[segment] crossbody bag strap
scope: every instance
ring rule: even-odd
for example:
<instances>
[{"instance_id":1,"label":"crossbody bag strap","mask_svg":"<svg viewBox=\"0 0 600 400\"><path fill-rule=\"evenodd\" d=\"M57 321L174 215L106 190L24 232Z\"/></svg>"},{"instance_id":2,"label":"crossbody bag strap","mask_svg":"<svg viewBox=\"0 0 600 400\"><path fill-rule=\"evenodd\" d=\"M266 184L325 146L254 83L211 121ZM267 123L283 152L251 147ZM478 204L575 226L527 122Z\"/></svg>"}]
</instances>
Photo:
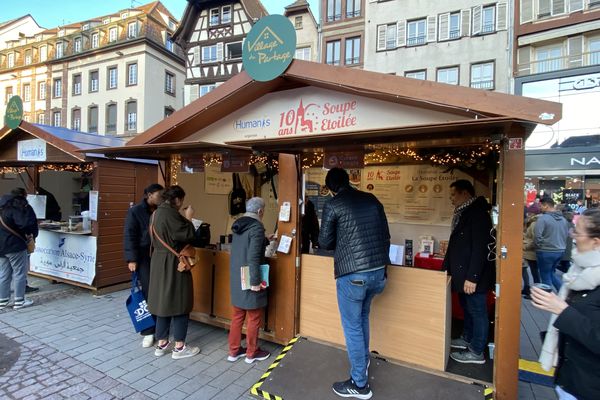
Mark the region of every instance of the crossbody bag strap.
<instances>
[{"instance_id":1,"label":"crossbody bag strap","mask_svg":"<svg viewBox=\"0 0 600 400\"><path fill-rule=\"evenodd\" d=\"M19 234L7 225L4 221L0 215L0 222L9 232L18 237L27 243L27 242L23 236Z\"/></svg>"},{"instance_id":2,"label":"crossbody bag strap","mask_svg":"<svg viewBox=\"0 0 600 400\"><path fill-rule=\"evenodd\" d=\"M181 255L177 252L162 239L156 232L154 228L153 221L154 223L154 216L155 214L153 213L151 218L150 227L149 226L151 238L156 237L162 245L178 257Z\"/></svg>"}]
</instances>

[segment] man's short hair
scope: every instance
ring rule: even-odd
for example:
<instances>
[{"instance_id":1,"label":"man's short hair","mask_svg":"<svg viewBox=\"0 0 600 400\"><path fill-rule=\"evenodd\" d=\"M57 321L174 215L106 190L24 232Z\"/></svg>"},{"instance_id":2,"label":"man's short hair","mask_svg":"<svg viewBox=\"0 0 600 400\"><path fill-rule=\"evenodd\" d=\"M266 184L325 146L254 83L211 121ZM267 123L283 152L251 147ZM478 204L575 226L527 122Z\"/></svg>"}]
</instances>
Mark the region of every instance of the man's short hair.
<instances>
[{"instance_id":1,"label":"man's short hair","mask_svg":"<svg viewBox=\"0 0 600 400\"><path fill-rule=\"evenodd\" d=\"M472 183L470 181L463 179L459 179L451 184L450 187L455 189L461 192L467 191L471 196L475 196L475 190Z\"/></svg>"},{"instance_id":2,"label":"man's short hair","mask_svg":"<svg viewBox=\"0 0 600 400\"><path fill-rule=\"evenodd\" d=\"M326 176L325 182L327 187L334 192L338 192L341 187L349 186L349 176L347 172L342 168L336 167L329 170Z\"/></svg>"},{"instance_id":3,"label":"man's short hair","mask_svg":"<svg viewBox=\"0 0 600 400\"><path fill-rule=\"evenodd\" d=\"M21 187L19 187L11 190L11 194L14 196L27 197L27 193L25 189Z\"/></svg>"},{"instance_id":4,"label":"man's short hair","mask_svg":"<svg viewBox=\"0 0 600 400\"><path fill-rule=\"evenodd\" d=\"M151 184L144 189L144 193L145 195L149 195L158 191L164 190L164 187L161 185L157 183L152 183L154 184Z\"/></svg>"},{"instance_id":5,"label":"man's short hair","mask_svg":"<svg viewBox=\"0 0 600 400\"><path fill-rule=\"evenodd\" d=\"M556 203L555 202L552 198L553 197L548 196L544 196L541 200L540 203L542 204L546 204L552 207L554 207Z\"/></svg>"},{"instance_id":6,"label":"man's short hair","mask_svg":"<svg viewBox=\"0 0 600 400\"><path fill-rule=\"evenodd\" d=\"M257 214L260 209L264 210L265 208L265 200L260 197L253 197L246 201L246 212L254 213Z\"/></svg>"}]
</instances>

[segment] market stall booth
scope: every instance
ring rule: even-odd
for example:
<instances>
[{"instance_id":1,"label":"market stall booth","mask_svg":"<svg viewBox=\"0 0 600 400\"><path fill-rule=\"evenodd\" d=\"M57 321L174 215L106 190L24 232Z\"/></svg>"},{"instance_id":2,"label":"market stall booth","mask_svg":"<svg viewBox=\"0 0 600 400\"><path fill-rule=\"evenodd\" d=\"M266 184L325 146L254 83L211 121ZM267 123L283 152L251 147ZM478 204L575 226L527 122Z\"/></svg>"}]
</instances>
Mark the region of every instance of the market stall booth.
<instances>
[{"instance_id":1,"label":"market stall booth","mask_svg":"<svg viewBox=\"0 0 600 400\"><path fill-rule=\"evenodd\" d=\"M412 267L415 254L440 252L449 236L452 213L449 198L449 184L460 177L473 181L478 194L486 196L495 207L497 247L488 249L497 266L496 304L494 318L495 353L492 384L498 399L516 399L518 373L523 180L524 172L524 141L537 123L551 124L560 119L561 110L558 104L479 90L294 60L281 76L265 82L256 81L243 72L119 148L104 151L114 156L149 157L162 145L169 154L170 183L182 184L201 219L213 218L213 238L226 237L228 227L227 192L232 189L232 178L222 177L230 183L218 198L208 198L227 158L191 149L198 143L241 146L255 151L246 161L252 166L248 175L255 194L264 195L276 221L280 244L271 265L268 318L262 337L284 344L297 334L342 347L344 343L337 309L332 255L315 250L301 255L302 214L307 200L311 200L318 212L330 194L323 183L326 168L338 166L348 169L353 185L375 194L385 206L394 246L386 290L373 301L371 348L383 357L443 373L448 361L451 317L449 279L444 272ZM227 243L218 250L198 249L199 266L194 273L195 308L193 318L226 327L228 320L227 300L228 264ZM203 166L198 174L188 164ZM215 297L211 293L221 296L217 310ZM264 224L270 234L272 221Z\"/></svg>"},{"instance_id":2,"label":"market stall booth","mask_svg":"<svg viewBox=\"0 0 600 400\"><path fill-rule=\"evenodd\" d=\"M7 126L0 129L0 187L2 195L19 186L27 189L28 199L38 218L40 229L35 252L31 254L30 274L95 290L130 281L130 274L124 263L122 248L122 236L125 217L128 207L142 198L144 187L158 179L156 161L107 159L104 155L85 151L89 149L124 145L125 139L82 133L63 128L34 124L22 121L13 130Z\"/></svg>"}]
</instances>

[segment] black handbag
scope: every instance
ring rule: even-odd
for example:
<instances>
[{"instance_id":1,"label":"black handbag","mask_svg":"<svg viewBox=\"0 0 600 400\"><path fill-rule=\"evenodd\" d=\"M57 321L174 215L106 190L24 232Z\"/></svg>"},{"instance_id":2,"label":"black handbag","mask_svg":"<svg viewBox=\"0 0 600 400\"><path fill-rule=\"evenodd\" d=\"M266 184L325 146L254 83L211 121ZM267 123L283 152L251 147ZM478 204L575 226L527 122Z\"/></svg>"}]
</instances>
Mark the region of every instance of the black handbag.
<instances>
[{"instance_id":1,"label":"black handbag","mask_svg":"<svg viewBox=\"0 0 600 400\"><path fill-rule=\"evenodd\" d=\"M243 187L240 179L238 173L233 173L233 188L229 195L229 212L231 216L246 212L246 205L245 207L246 199L246 193Z\"/></svg>"}]
</instances>

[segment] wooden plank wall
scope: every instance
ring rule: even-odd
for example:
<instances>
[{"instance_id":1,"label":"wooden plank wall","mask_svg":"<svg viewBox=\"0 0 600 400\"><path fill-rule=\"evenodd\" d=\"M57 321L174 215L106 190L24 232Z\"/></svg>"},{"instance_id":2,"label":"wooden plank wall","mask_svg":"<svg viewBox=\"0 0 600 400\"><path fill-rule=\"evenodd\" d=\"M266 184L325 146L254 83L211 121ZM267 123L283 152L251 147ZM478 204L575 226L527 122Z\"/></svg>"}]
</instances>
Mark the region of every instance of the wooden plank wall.
<instances>
[{"instance_id":1,"label":"wooden plank wall","mask_svg":"<svg viewBox=\"0 0 600 400\"><path fill-rule=\"evenodd\" d=\"M155 165L139 164L110 160L99 160L94 175L94 189L99 191L98 220L97 227L98 245L98 251L96 275L94 286L100 288L128 281L131 277L126 267L123 252L123 233L125 217L131 202L136 203L143 198L143 189L148 185L156 181L157 173Z\"/></svg>"}]
</instances>

